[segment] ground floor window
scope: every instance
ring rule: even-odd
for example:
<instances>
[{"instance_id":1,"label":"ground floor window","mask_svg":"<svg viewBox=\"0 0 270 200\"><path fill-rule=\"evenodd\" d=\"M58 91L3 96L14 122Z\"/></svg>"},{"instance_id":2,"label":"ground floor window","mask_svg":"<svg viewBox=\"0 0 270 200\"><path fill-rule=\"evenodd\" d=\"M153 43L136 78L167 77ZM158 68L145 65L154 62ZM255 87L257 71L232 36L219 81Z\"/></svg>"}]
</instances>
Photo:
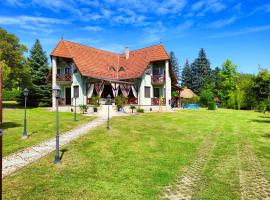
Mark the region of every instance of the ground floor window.
<instances>
[{"instance_id":1,"label":"ground floor window","mask_svg":"<svg viewBox=\"0 0 270 200\"><path fill-rule=\"evenodd\" d=\"M144 94L145 98L150 98L150 87L145 86L144 89Z\"/></svg>"}]
</instances>

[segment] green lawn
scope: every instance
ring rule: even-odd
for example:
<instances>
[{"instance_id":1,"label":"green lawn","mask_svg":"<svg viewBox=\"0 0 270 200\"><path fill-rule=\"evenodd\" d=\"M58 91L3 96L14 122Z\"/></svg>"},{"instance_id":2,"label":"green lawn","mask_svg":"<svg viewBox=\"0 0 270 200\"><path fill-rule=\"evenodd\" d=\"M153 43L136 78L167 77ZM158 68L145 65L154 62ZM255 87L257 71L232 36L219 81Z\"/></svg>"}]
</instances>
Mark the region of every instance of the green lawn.
<instances>
[{"instance_id":1,"label":"green lawn","mask_svg":"<svg viewBox=\"0 0 270 200\"><path fill-rule=\"evenodd\" d=\"M21 139L23 132L23 128L24 110L20 108L4 108L3 115L3 129L4 133L3 138L3 152L4 156L11 153L32 145L39 143L47 139L51 138L55 136L55 112L50 112L43 108L33 108L27 110L27 129L29 137L25 140ZM77 126L87 122L93 119L93 117L87 117L78 115L78 122L74 123L73 118L73 113L69 112L60 112L59 116L60 122L60 133L71 129ZM10 102L3 105L9 107L14 107L15 104Z\"/></svg>"},{"instance_id":2,"label":"green lawn","mask_svg":"<svg viewBox=\"0 0 270 200\"><path fill-rule=\"evenodd\" d=\"M148 199L157 199L159 195L163 193L165 186L172 184L176 177L182 174L184 168L188 167L196 157L197 150L206 138L215 142L210 158L203 170L201 180L194 192L194 199L240 199L238 155L239 145L250 144L262 165L266 178L270 182L270 115L247 111L220 110L212 111L202 110L188 110L171 113L148 113L137 116L112 118L112 130L108 131L102 126L64 147L66 149L61 164L57 166L53 165L54 153L50 154L39 161L17 172L13 175L3 179L3 199Z\"/></svg>"}]
</instances>

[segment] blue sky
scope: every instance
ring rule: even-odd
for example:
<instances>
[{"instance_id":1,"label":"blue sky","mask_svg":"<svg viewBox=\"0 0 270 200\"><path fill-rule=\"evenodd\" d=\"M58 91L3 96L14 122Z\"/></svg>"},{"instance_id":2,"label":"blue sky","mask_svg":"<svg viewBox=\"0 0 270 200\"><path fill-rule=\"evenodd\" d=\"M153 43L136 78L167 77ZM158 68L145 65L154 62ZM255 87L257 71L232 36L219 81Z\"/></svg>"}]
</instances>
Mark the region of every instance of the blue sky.
<instances>
[{"instance_id":1,"label":"blue sky","mask_svg":"<svg viewBox=\"0 0 270 200\"><path fill-rule=\"evenodd\" d=\"M31 47L36 38L39 38L45 50L49 54L62 36L68 40L115 52L123 52L126 45L132 50L162 42L168 51L174 51L182 66L187 58L191 63L197 56L200 48L204 47L212 67L221 66L225 59L230 58L237 65L240 72L256 73L259 66L270 69L270 0L246 0L242 1L230 0L162 0L158 1L152 0L58 0L1 0L0 13L0 26L17 35L23 44Z\"/></svg>"}]
</instances>

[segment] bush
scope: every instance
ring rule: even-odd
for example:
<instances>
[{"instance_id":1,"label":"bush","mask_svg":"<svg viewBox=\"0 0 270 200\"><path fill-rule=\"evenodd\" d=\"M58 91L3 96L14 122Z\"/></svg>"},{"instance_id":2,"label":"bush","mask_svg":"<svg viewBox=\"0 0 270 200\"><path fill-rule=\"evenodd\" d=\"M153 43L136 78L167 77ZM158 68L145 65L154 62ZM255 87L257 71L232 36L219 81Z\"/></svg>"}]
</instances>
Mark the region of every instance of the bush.
<instances>
[{"instance_id":1,"label":"bush","mask_svg":"<svg viewBox=\"0 0 270 200\"><path fill-rule=\"evenodd\" d=\"M20 97L21 91L19 90L12 90L10 91L3 89L3 101L18 101L16 100Z\"/></svg>"},{"instance_id":2,"label":"bush","mask_svg":"<svg viewBox=\"0 0 270 200\"><path fill-rule=\"evenodd\" d=\"M86 113L88 109L87 105L79 105L80 110L82 114Z\"/></svg>"},{"instance_id":3,"label":"bush","mask_svg":"<svg viewBox=\"0 0 270 200\"><path fill-rule=\"evenodd\" d=\"M119 111L122 107L123 109L123 107L126 103L127 102L127 98L122 95L118 96L116 96L115 99L115 103L117 107L117 108Z\"/></svg>"},{"instance_id":4,"label":"bush","mask_svg":"<svg viewBox=\"0 0 270 200\"><path fill-rule=\"evenodd\" d=\"M258 111L261 112L265 113L267 108L267 103L265 101L261 101L258 106Z\"/></svg>"},{"instance_id":5,"label":"bush","mask_svg":"<svg viewBox=\"0 0 270 200\"><path fill-rule=\"evenodd\" d=\"M100 101L100 97L98 96L93 96L91 99L91 103L94 107L95 108L96 108L100 106L99 99Z\"/></svg>"},{"instance_id":6,"label":"bush","mask_svg":"<svg viewBox=\"0 0 270 200\"><path fill-rule=\"evenodd\" d=\"M216 110L216 102L212 101L210 102L208 102L208 110Z\"/></svg>"},{"instance_id":7,"label":"bush","mask_svg":"<svg viewBox=\"0 0 270 200\"><path fill-rule=\"evenodd\" d=\"M144 109L140 108L137 108L137 112L140 113L144 113Z\"/></svg>"},{"instance_id":8,"label":"bush","mask_svg":"<svg viewBox=\"0 0 270 200\"><path fill-rule=\"evenodd\" d=\"M186 98L181 100L182 104L195 104L199 103L200 99L200 97L199 96L195 96L192 98Z\"/></svg>"},{"instance_id":9,"label":"bush","mask_svg":"<svg viewBox=\"0 0 270 200\"><path fill-rule=\"evenodd\" d=\"M200 103L205 106L207 106L209 102L212 102L213 100L213 98L214 96L212 91L208 89L209 90L202 90L200 94Z\"/></svg>"},{"instance_id":10,"label":"bush","mask_svg":"<svg viewBox=\"0 0 270 200\"><path fill-rule=\"evenodd\" d=\"M133 114L133 110L137 108L133 105L130 105L130 108L132 111Z\"/></svg>"}]
</instances>

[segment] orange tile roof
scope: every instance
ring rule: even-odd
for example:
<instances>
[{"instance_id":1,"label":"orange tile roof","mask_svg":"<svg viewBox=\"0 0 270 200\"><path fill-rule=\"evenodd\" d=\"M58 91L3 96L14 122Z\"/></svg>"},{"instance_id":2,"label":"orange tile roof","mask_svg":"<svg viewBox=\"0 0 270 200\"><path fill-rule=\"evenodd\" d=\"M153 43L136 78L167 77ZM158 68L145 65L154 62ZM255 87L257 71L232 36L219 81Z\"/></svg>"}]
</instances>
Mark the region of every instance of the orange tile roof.
<instances>
[{"instance_id":1,"label":"orange tile roof","mask_svg":"<svg viewBox=\"0 0 270 200\"><path fill-rule=\"evenodd\" d=\"M82 75L91 77L100 78L120 79L124 79L140 77L147 68L150 62L154 61L165 60L169 60L169 57L163 45L161 44L156 45L132 51L129 52L129 58L127 59L125 58L125 54L118 54L110 52L97 49L65 40L61 40L54 49L51 54L51 56L61 57L68 58L72 58L75 64L79 70ZM119 67L124 67L124 71L119 71ZM114 67L115 71L110 68Z\"/></svg>"}]
</instances>

